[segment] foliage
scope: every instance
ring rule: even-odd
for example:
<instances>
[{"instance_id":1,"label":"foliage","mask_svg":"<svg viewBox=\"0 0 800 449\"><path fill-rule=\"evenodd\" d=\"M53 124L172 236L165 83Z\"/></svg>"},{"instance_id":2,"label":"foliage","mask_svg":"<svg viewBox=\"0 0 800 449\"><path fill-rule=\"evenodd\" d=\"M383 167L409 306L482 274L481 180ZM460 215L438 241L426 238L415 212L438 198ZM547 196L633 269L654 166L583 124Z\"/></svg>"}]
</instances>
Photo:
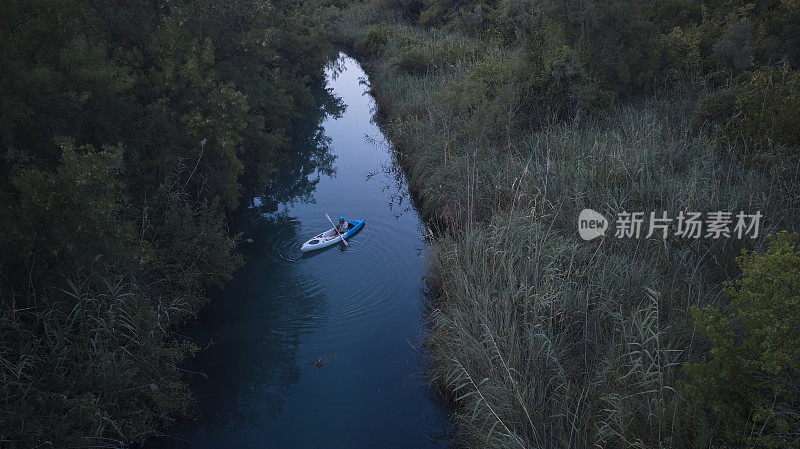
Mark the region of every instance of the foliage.
<instances>
[{"instance_id":1,"label":"foliage","mask_svg":"<svg viewBox=\"0 0 800 449\"><path fill-rule=\"evenodd\" d=\"M376 55L380 55L384 50L392 33L390 28L382 26L378 26L370 29L366 37L361 45L361 49L368 54Z\"/></svg>"},{"instance_id":2,"label":"foliage","mask_svg":"<svg viewBox=\"0 0 800 449\"><path fill-rule=\"evenodd\" d=\"M4 251L0 257L7 277L28 275L28 281L37 287L53 286L49 280L54 273L75 274L99 257L105 256L104 264L110 267L122 265L132 255L130 246L135 237L135 224L124 220L124 184L120 181L123 153L122 146L106 147L99 152L90 146L77 148L67 139L60 143L63 159L54 172L33 168L20 169L11 180L9 192L17 201L7 202L2 218L4 232L0 237ZM18 261L38 262L38 268L23 264L17 265ZM25 269L29 273L14 272L15 268L20 271Z\"/></svg>"},{"instance_id":3,"label":"foliage","mask_svg":"<svg viewBox=\"0 0 800 449\"><path fill-rule=\"evenodd\" d=\"M733 72L738 72L749 68L753 63L753 53L752 24L748 18L744 18L739 21L730 25L725 35L720 38L720 40L713 45L713 56L719 65Z\"/></svg>"},{"instance_id":4,"label":"foliage","mask_svg":"<svg viewBox=\"0 0 800 449\"><path fill-rule=\"evenodd\" d=\"M77 284L69 283L61 299L41 304L42 311L13 309L6 304L0 316L0 334L4 343L0 350L3 368L0 372L0 392L4 405L0 411L4 442L39 441L48 445L123 447L126 442L140 441L153 434L154 429L170 422L186 406L189 393L175 366L192 346L186 342L173 340L168 334L170 308L152 304L150 299L135 287L120 280L94 288L85 283Z\"/></svg>"},{"instance_id":5,"label":"foliage","mask_svg":"<svg viewBox=\"0 0 800 449\"><path fill-rule=\"evenodd\" d=\"M787 65L783 72L800 70L800 28L800 7L794 2L772 1L756 3L677 0L653 2L617 0L563 1L559 0L469 1L426 0L418 14L404 17L422 26L464 33L477 37L486 37L508 48L525 48L533 56L528 70L537 81L530 93L534 99L544 94L550 101L541 102L549 108L540 113L549 119L553 114L567 116L579 110L607 107L613 97L621 98L707 83L711 102L715 91L731 83L746 85ZM771 143L796 147L796 137L788 132L772 133L772 122L766 126L750 126L747 135L741 136L750 144ZM727 90L743 103L749 103L748 89ZM777 108L792 115L792 106L781 104ZM548 92L551 83L561 92ZM778 123L776 127L788 130L788 124ZM698 120L705 119L700 108ZM782 99L778 93L770 100Z\"/></svg>"},{"instance_id":6,"label":"foliage","mask_svg":"<svg viewBox=\"0 0 800 449\"><path fill-rule=\"evenodd\" d=\"M396 63L396 67L400 70L411 75L419 76L424 75L431 65L425 54L417 50L413 49L402 53L399 59Z\"/></svg>"},{"instance_id":7,"label":"foliage","mask_svg":"<svg viewBox=\"0 0 800 449\"><path fill-rule=\"evenodd\" d=\"M321 78L327 50L322 27L312 19L311 4L262 0L155 2L142 1L24 0L6 5L0 21L0 88L0 263L0 446L7 447L125 446L142 440L183 413L189 397L176 365L191 348L170 329L194 316L205 302L205 288L225 281L243 260L236 252L236 237L229 235L226 216L237 208L242 183L262 184L290 159L290 128L303 110L319 109L311 89Z\"/></svg>"},{"instance_id":8,"label":"foliage","mask_svg":"<svg viewBox=\"0 0 800 449\"><path fill-rule=\"evenodd\" d=\"M449 107L452 114L462 117L468 117L481 118L474 126L484 126L491 132L501 132L505 120L513 120L516 112L522 105L524 93L523 82L519 79L520 74L514 60L500 60L493 58L485 58L471 67L468 74L461 80L448 84L443 100ZM498 120L493 124L492 119Z\"/></svg>"},{"instance_id":9,"label":"foliage","mask_svg":"<svg viewBox=\"0 0 800 449\"><path fill-rule=\"evenodd\" d=\"M726 284L726 292L730 297L730 312L715 308L693 311L698 327L710 342L709 361L685 365L691 382L686 388L701 403L714 411L723 423L726 437L732 444L753 447L787 447L797 443L796 436L800 428L800 385L796 382L800 371L800 315L796 314L800 307L800 247L797 234L790 234L784 231L773 236L764 254L746 250L736 259L742 272L741 277Z\"/></svg>"},{"instance_id":10,"label":"foliage","mask_svg":"<svg viewBox=\"0 0 800 449\"><path fill-rule=\"evenodd\" d=\"M349 42L362 42L371 28L390 28L381 52L364 54L383 130L389 136L423 215L434 231L429 284L433 293L428 311L427 352L432 360L431 380L452 411L457 441L467 447L735 447L723 431L725 420L680 388L686 363L705 359L709 349L700 343L690 310L716 304L725 309L724 283L739 272L734 260L743 248L762 248L764 239L605 238L582 243L574 228L581 208L595 208L612 221L619 211L677 211L742 210L763 213L761 235L788 229L796 232L800 208L797 155L783 151L761 151L754 157L739 157L753 152L744 139L726 138L722 126L696 126L736 118L742 92L725 90L793 55L791 27L777 2L740 7L733 3L672 0L663 2L476 2L428 1L416 21L376 11L381 5L359 4L344 11L337 33ZM400 70L397 62L412 49L432 64L420 75ZM436 62L444 41L457 50L446 64ZM726 91L725 103L711 104L697 99ZM775 119L754 132L778 133ZM719 121L697 117L708 105ZM775 379L790 383L794 377L782 371ZM740 24L745 17L750 20L750 39ZM787 87L782 98L793 98Z\"/></svg>"},{"instance_id":11,"label":"foliage","mask_svg":"<svg viewBox=\"0 0 800 449\"><path fill-rule=\"evenodd\" d=\"M738 141L759 149L773 150L784 148L796 152L800 151L800 71L790 69L785 64L783 68L764 67L750 74L747 78L704 97L695 114L696 123L710 122L716 126L723 137L730 141Z\"/></svg>"}]
</instances>

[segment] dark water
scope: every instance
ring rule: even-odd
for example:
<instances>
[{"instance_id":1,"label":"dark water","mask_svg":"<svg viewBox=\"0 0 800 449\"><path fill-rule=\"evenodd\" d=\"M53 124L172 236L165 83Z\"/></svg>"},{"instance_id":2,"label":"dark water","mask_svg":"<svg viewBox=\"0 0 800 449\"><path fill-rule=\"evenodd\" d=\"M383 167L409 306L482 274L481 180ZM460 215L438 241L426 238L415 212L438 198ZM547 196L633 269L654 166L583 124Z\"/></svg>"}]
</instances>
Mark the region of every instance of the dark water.
<instances>
[{"instance_id":1,"label":"dark water","mask_svg":"<svg viewBox=\"0 0 800 449\"><path fill-rule=\"evenodd\" d=\"M239 217L237 226L252 243L245 245L246 263L200 316L199 322L186 331L201 346L211 345L187 363L187 369L207 373L208 379L198 376L192 387L197 399L197 421L170 429L158 446L204 448L414 448L443 447L444 417L429 396L424 381L418 346L422 330L423 282L426 260L423 225L409 202L384 137L372 121L375 103L367 93L366 75L355 61L342 55L327 70L327 87L347 108L339 117L310 114L308 134L313 137L297 141L296 157L276 182L250 194L249 209ZM366 227L351 240L348 248L338 245L303 256L299 248L306 239L331 226L324 213L334 218L343 215L351 219L366 218ZM328 111L337 109L330 95ZM322 358L321 368L311 363Z\"/></svg>"}]
</instances>

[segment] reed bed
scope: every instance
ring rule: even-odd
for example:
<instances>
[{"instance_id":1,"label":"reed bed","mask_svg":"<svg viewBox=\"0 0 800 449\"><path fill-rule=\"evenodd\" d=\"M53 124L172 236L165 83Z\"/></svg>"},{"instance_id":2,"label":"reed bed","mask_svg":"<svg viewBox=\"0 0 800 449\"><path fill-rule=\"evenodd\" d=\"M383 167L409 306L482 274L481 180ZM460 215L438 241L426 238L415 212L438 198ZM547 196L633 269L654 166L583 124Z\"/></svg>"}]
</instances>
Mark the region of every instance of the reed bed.
<instances>
[{"instance_id":1,"label":"reed bed","mask_svg":"<svg viewBox=\"0 0 800 449\"><path fill-rule=\"evenodd\" d=\"M384 43L378 52L364 46L374 23L356 17L369 17L370 5L359 4L345 11L339 35L359 53L368 70L381 124L392 142L426 220L440 231L434 240L430 282L434 295L429 305L427 346L432 362L431 380L452 407L458 440L468 447L516 448L623 447L706 447L718 432L718 423L694 403L680 386L683 364L704 356L708 348L694 328L691 308L726 304L721 282L737 275L734 258L744 248L763 248L765 235L781 229L796 231L800 210L797 158L775 154L744 162L744 150L716 141L705 129L690 123L695 96L672 92L613 106L601 115L578 115L568 120L551 120L543 126L525 125L526 117L514 116L514 98L505 102L500 91L494 108L459 109L452 103L469 92L452 90L471 76L477 63L515 58L513 51L496 48L489 43L456 35L441 36L385 19L379 27ZM745 239L615 238L612 233L591 243L578 238L577 215L584 208L596 209L613 222L619 212L744 211L764 214L759 239ZM403 55L413 50L429 63L424 73L403 70Z\"/></svg>"},{"instance_id":2,"label":"reed bed","mask_svg":"<svg viewBox=\"0 0 800 449\"><path fill-rule=\"evenodd\" d=\"M30 308L19 309L5 305L0 315L0 397L9 408L0 411L0 426L4 431L0 447L14 447L15 441L32 438L40 442L36 447L51 447L129 448L129 441L140 442L156 433L155 429L172 422L171 416L185 413L190 393L175 366L194 347L184 339L171 336L169 315L184 313L175 305L151 304L149 298L130 283L118 280L105 283L105 289L97 290L86 285L69 282L63 299L48 303L45 312Z\"/></svg>"}]
</instances>

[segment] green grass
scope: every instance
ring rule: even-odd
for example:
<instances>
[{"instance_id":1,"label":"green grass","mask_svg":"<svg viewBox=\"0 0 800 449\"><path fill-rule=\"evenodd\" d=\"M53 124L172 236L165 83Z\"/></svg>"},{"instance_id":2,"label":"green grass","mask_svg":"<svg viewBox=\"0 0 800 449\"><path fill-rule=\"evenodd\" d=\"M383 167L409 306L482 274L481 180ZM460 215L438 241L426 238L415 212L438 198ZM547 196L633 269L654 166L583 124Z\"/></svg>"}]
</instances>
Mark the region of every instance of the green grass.
<instances>
[{"instance_id":1,"label":"green grass","mask_svg":"<svg viewBox=\"0 0 800 449\"><path fill-rule=\"evenodd\" d=\"M174 416L185 413L190 394L175 365L194 347L186 341L170 337L170 315L184 313L174 305L152 304L147 296L132 285L121 281L105 284L105 291L93 291L86 286L69 283L63 299L45 304L47 311L39 313L33 308L14 309L7 306L0 312L0 366L0 398L6 406L0 413L4 439L0 443L14 447L18 441L38 441L38 447L56 446L121 448L155 435L156 429L172 422Z\"/></svg>"},{"instance_id":2,"label":"green grass","mask_svg":"<svg viewBox=\"0 0 800 449\"><path fill-rule=\"evenodd\" d=\"M763 154L760 162L741 163L737 151L691 123L695 95L671 92L618 105L593 115L579 114L569 121L534 118L515 110L515 98L501 90L483 98L472 80L503 75L504 62L516 58L514 51L460 35L439 35L397 23L360 4L344 11L338 35L353 48L367 68L383 128L392 141L424 217L441 231L434 241L430 282L435 295L429 307L427 344L433 363L431 379L452 407L458 439L468 447L671 447L706 446L720 436L719 424L677 385L684 376L681 365L704 358L708 347L694 327L690 308L726 304L721 282L737 275L734 257L744 248L762 248L766 234L782 229L796 230L800 211L797 158ZM584 242L577 235L577 214L585 207L597 209L613 221L620 211L736 211L763 212L761 238L754 240L617 239L610 235L600 241ZM364 41L379 19L381 36L378 52Z\"/></svg>"}]
</instances>

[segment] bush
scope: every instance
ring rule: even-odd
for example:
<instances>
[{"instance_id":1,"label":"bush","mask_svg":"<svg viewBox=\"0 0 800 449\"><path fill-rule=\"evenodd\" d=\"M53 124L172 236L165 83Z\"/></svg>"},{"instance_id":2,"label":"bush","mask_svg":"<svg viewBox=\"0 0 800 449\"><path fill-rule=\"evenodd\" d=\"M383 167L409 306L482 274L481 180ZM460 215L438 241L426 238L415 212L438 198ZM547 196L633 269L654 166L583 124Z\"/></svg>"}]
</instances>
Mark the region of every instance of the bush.
<instances>
[{"instance_id":1,"label":"bush","mask_svg":"<svg viewBox=\"0 0 800 449\"><path fill-rule=\"evenodd\" d=\"M800 147L800 71L784 68L764 67L754 72L746 81L738 83L705 96L699 104L695 114L695 122L699 124L707 121L715 124L723 136L730 141L742 141L749 145L768 150L778 146L784 146L796 152Z\"/></svg>"},{"instance_id":2,"label":"bush","mask_svg":"<svg viewBox=\"0 0 800 449\"><path fill-rule=\"evenodd\" d=\"M124 218L123 183L119 181L123 160L123 146L106 146L100 151L91 146L76 147L70 139L60 139L61 162L53 171L34 168L21 168L11 180L11 188L7 191L19 201L5 204L0 216L3 232L0 236L0 272L9 277L22 276L46 291L56 271L71 276L76 271L95 265L91 262L103 257L103 263L113 267L123 265L133 256L131 247L135 237L135 225ZM43 269L26 272L21 260L38 258ZM4 292L0 289L0 300Z\"/></svg>"},{"instance_id":3,"label":"bush","mask_svg":"<svg viewBox=\"0 0 800 449\"><path fill-rule=\"evenodd\" d=\"M696 33L676 26L668 33L661 35L656 45L656 49L658 53L658 62L655 68L655 80L668 86L687 81L691 82L699 78L699 65L700 60L698 39Z\"/></svg>"},{"instance_id":4,"label":"bush","mask_svg":"<svg viewBox=\"0 0 800 449\"><path fill-rule=\"evenodd\" d=\"M583 111L590 111L604 108L610 105L614 96L612 92L601 89L587 70L583 59L577 50L565 45L546 49L532 48L520 70L527 86L526 98L530 100L526 111L534 117L534 122L543 125L554 118L561 119L574 116Z\"/></svg>"},{"instance_id":5,"label":"bush","mask_svg":"<svg viewBox=\"0 0 800 449\"><path fill-rule=\"evenodd\" d=\"M318 110L312 91L322 79L328 45L320 34L324 29L311 20L311 6L286 1L238 0L227 9L210 0L163 4L145 1L113 2L101 6L88 2L23 0L6 5L0 29L0 258L0 448L46 447L127 447L155 433L183 410L189 397L176 365L186 352L169 328L193 316L205 302L205 287L223 282L242 261L228 232L227 217L237 206L245 167L249 181L262 183L290 158L291 127L304 110Z\"/></svg>"},{"instance_id":6,"label":"bush","mask_svg":"<svg viewBox=\"0 0 800 449\"><path fill-rule=\"evenodd\" d=\"M749 19L744 18L729 27L726 33L713 47L713 55L718 64L733 72L738 72L749 68L753 63L753 51L752 26Z\"/></svg>"},{"instance_id":7,"label":"bush","mask_svg":"<svg viewBox=\"0 0 800 449\"><path fill-rule=\"evenodd\" d=\"M421 0L377 0L376 2L380 8L386 11L398 14L405 19L416 20L425 3Z\"/></svg>"},{"instance_id":8,"label":"bush","mask_svg":"<svg viewBox=\"0 0 800 449\"><path fill-rule=\"evenodd\" d=\"M416 76L422 76L427 72L431 64L427 56L418 50L413 49L404 52L399 59L394 65L400 70L408 74Z\"/></svg>"},{"instance_id":9,"label":"bush","mask_svg":"<svg viewBox=\"0 0 800 449\"><path fill-rule=\"evenodd\" d=\"M366 37L361 44L362 51L372 56L377 56L382 54L387 44L389 39L394 33L391 28L384 26L377 26L370 29Z\"/></svg>"},{"instance_id":10,"label":"bush","mask_svg":"<svg viewBox=\"0 0 800 449\"><path fill-rule=\"evenodd\" d=\"M723 424L726 437L731 444L752 447L787 447L797 443L796 436L800 430L800 316L800 247L797 234L790 234L784 231L772 237L765 254L745 250L737 260L743 274L738 280L727 283L725 291L731 299L731 310L727 311L715 308L694 312L697 325L710 342L711 348L709 361L685 365L691 382L686 386L692 396L715 413Z\"/></svg>"},{"instance_id":11,"label":"bush","mask_svg":"<svg viewBox=\"0 0 800 449\"><path fill-rule=\"evenodd\" d=\"M16 310L0 302L0 400L4 404L0 409L0 440L5 448L30 448L34 442L41 442L37 447L127 447L126 442L139 442L153 434L155 428L171 422L173 417L185 412L190 396L187 386L182 382L176 365L186 353L193 350L192 345L167 338L170 308L152 304L148 297L133 285L118 280L96 289L83 282L76 284L67 281L64 294L59 299L41 298L45 313L29 309Z\"/></svg>"}]
</instances>

